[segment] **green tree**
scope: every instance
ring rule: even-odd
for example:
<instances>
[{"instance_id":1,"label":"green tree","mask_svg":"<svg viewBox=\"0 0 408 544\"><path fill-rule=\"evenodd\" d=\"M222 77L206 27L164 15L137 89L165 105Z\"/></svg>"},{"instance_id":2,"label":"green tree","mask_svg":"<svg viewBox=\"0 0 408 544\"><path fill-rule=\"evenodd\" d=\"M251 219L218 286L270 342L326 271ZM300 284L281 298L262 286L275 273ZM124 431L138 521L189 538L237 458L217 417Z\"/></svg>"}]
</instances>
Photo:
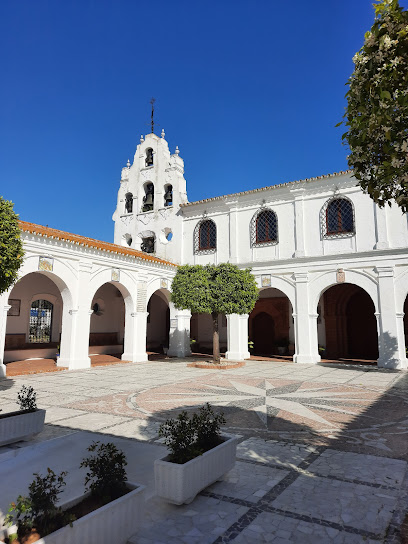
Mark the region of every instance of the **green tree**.
<instances>
[{"instance_id":1,"label":"green tree","mask_svg":"<svg viewBox=\"0 0 408 544\"><path fill-rule=\"evenodd\" d=\"M348 163L363 190L381 207L394 201L405 213L408 208L408 12L399 6L398 0L376 0L375 8L375 21L370 31L366 33L363 47L354 56L355 69L348 81L347 104L344 122L348 129L343 136L349 147Z\"/></svg>"},{"instance_id":2,"label":"green tree","mask_svg":"<svg viewBox=\"0 0 408 544\"><path fill-rule=\"evenodd\" d=\"M13 203L0 196L0 287L0 294L9 289L17 280L18 271L22 264L24 255L23 246L21 239L21 232L18 223L18 216L13 209Z\"/></svg>"},{"instance_id":3,"label":"green tree","mask_svg":"<svg viewBox=\"0 0 408 544\"><path fill-rule=\"evenodd\" d=\"M172 283L172 301L177 309L188 309L193 313L207 313L211 315L213 326L213 362L219 362L220 358L218 320L219 314L246 314L251 312L258 297L258 291L255 279L251 273L250 269L240 269L236 266L228 263L217 265L197 265L193 266L187 265L179 267Z\"/></svg>"}]
</instances>

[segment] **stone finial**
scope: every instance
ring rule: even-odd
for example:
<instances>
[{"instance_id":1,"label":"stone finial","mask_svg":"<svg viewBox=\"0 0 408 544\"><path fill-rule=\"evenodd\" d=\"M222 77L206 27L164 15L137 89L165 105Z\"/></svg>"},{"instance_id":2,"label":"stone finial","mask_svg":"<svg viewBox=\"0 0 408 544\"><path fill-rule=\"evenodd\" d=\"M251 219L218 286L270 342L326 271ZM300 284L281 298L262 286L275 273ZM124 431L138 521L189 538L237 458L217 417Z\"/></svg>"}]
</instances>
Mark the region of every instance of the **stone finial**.
<instances>
[{"instance_id":1,"label":"stone finial","mask_svg":"<svg viewBox=\"0 0 408 544\"><path fill-rule=\"evenodd\" d=\"M165 137L165 133L164 129L162 129L161 134L161 138L164 138Z\"/></svg>"},{"instance_id":2,"label":"stone finial","mask_svg":"<svg viewBox=\"0 0 408 544\"><path fill-rule=\"evenodd\" d=\"M178 146L176 146L175 154L178 155L179 155L180 152Z\"/></svg>"},{"instance_id":3,"label":"stone finial","mask_svg":"<svg viewBox=\"0 0 408 544\"><path fill-rule=\"evenodd\" d=\"M140 138L140 143L143 143L144 142L144 138L142 134Z\"/></svg>"},{"instance_id":4,"label":"stone finial","mask_svg":"<svg viewBox=\"0 0 408 544\"><path fill-rule=\"evenodd\" d=\"M127 165L127 168L130 168L131 164L129 158L127 161L126 167Z\"/></svg>"}]
</instances>

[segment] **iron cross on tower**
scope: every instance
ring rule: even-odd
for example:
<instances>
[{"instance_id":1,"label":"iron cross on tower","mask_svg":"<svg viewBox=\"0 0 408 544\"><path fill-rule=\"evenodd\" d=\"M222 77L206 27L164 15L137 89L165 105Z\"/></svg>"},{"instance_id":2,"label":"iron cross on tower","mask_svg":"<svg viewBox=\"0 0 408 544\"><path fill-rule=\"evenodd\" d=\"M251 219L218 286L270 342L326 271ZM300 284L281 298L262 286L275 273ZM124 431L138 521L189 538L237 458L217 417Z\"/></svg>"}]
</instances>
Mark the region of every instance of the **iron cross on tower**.
<instances>
[{"instance_id":1,"label":"iron cross on tower","mask_svg":"<svg viewBox=\"0 0 408 544\"><path fill-rule=\"evenodd\" d=\"M155 98L152 98L150 102L152 108L151 111L151 133L154 133L154 108Z\"/></svg>"}]
</instances>

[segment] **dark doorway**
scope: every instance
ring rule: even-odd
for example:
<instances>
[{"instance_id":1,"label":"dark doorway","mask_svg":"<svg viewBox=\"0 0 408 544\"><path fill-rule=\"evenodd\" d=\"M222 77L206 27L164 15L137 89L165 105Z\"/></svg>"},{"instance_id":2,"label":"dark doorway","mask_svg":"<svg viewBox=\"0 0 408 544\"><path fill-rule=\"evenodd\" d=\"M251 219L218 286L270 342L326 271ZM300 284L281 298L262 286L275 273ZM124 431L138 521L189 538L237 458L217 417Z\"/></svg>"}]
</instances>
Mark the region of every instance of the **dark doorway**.
<instances>
[{"instance_id":1,"label":"dark doorway","mask_svg":"<svg viewBox=\"0 0 408 544\"><path fill-rule=\"evenodd\" d=\"M324 316L326 336L326 352L325 357L331 359L353 359L376 360L378 356L378 338L374 304L370 296L361 288L352 284L343 284L331 287L324 294Z\"/></svg>"},{"instance_id":2,"label":"dark doorway","mask_svg":"<svg viewBox=\"0 0 408 544\"><path fill-rule=\"evenodd\" d=\"M273 319L269 314L262 312L253 317L253 331L254 353L260 355L270 355L274 352L275 336L275 324Z\"/></svg>"}]
</instances>

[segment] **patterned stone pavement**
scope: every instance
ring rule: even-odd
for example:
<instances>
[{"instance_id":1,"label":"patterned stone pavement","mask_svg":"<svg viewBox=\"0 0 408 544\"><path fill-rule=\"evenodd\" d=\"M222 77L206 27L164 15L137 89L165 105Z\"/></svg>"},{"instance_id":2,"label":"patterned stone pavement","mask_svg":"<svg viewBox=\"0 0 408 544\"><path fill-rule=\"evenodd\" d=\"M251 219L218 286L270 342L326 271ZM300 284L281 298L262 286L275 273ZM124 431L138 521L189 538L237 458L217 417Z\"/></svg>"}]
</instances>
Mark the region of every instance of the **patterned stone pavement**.
<instances>
[{"instance_id":1,"label":"patterned stone pavement","mask_svg":"<svg viewBox=\"0 0 408 544\"><path fill-rule=\"evenodd\" d=\"M400 527L408 507L407 449L408 417L408 374L361 366L304 365L282 362L248 361L245 367L226 371L187 368L186 361L168 360L137 364L125 364L79 371L37 375L0 380L0 409L13 410L16 393L23 383L36 389L40 406L47 408L46 429L32 441L37 442L83 430L156 443L159 423L182 409L192 410L207 401L226 414L228 431L241 436L236 467L221 481L209 487L189 505L178 507L166 504L154 496L148 501L144 525L131 540L132 544L175 543L273 542L326 543L357 543L402 542ZM11 450L0 447L0 454Z\"/></svg>"}]
</instances>

